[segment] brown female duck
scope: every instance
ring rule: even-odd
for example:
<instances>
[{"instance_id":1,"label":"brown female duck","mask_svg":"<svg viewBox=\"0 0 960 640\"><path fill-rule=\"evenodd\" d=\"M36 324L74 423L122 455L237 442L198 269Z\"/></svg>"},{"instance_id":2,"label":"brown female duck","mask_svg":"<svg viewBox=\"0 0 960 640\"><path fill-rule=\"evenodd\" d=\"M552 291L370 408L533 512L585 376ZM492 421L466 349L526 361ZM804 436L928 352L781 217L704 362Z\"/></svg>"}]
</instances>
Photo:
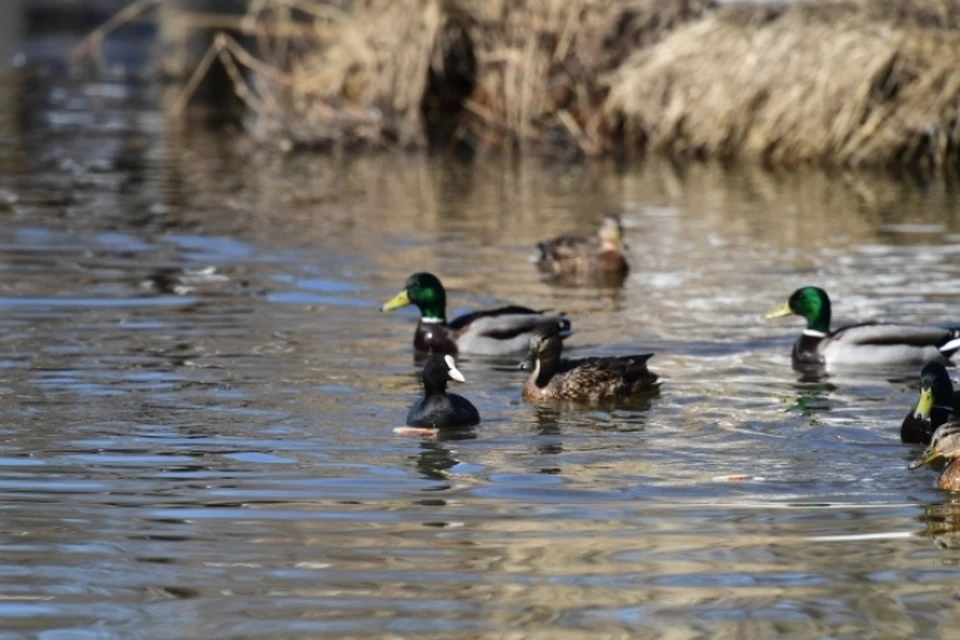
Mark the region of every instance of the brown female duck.
<instances>
[{"instance_id":1,"label":"brown female duck","mask_svg":"<svg viewBox=\"0 0 960 640\"><path fill-rule=\"evenodd\" d=\"M561 359L562 347L559 329L556 322L544 322L535 329L530 339L529 355L522 366L533 369L523 388L523 399L532 403L556 400L584 402L595 402L627 398L635 394L656 389L658 376L647 369L647 362L653 354L645 354L615 357L595 357L573 360Z\"/></svg>"},{"instance_id":2,"label":"brown female duck","mask_svg":"<svg viewBox=\"0 0 960 640\"><path fill-rule=\"evenodd\" d=\"M603 219L596 239L590 239L580 236L563 235L537 244L537 252L533 258L541 272L557 277L588 276L617 277L622 280L629 273L629 266L624 254L622 222L618 214L609 214Z\"/></svg>"},{"instance_id":3,"label":"brown female duck","mask_svg":"<svg viewBox=\"0 0 960 640\"><path fill-rule=\"evenodd\" d=\"M910 469L914 469L942 459L950 460L950 463L938 478L936 485L938 489L955 492L960 490L960 448L960 422L948 422L937 429L930 444L924 452L919 460L910 465Z\"/></svg>"}]
</instances>

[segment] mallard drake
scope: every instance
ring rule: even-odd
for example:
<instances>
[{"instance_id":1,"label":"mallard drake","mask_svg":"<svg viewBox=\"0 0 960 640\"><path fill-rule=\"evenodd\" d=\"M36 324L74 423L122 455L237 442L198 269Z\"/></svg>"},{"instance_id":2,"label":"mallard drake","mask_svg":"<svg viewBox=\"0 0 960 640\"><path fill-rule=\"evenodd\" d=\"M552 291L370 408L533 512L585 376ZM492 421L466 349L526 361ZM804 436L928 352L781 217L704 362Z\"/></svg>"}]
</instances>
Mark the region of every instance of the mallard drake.
<instances>
[{"instance_id":1,"label":"mallard drake","mask_svg":"<svg viewBox=\"0 0 960 640\"><path fill-rule=\"evenodd\" d=\"M430 273L421 272L411 275L400 292L381 307L381 311L390 311L412 304L417 306L421 314L414 337L414 348L423 351L456 354L464 353L491 356L516 354L527 348L531 332L541 321L550 320L560 325L563 337L569 335L571 325L565 314L533 310L525 307L513 305L462 315L448 322L446 318L446 296L444 287L436 276Z\"/></svg>"},{"instance_id":2,"label":"mallard drake","mask_svg":"<svg viewBox=\"0 0 960 640\"><path fill-rule=\"evenodd\" d=\"M935 431L952 417L960 417L960 392L955 391L946 368L941 363L928 363L921 371L920 393L917 403L904 419L901 428L901 442L912 444L929 444Z\"/></svg>"},{"instance_id":3,"label":"mallard drake","mask_svg":"<svg viewBox=\"0 0 960 640\"><path fill-rule=\"evenodd\" d=\"M623 398L642 392L654 389L657 385L658 376L647 369L647 362L653 354L647 354L613 357L595 357L571 360L561 358L562 348L559 329L556 322L545 322L537 327L530 338L529 352L521 367L532 369L530 375L523 387L523 399L533 403L556 400L595 402Z\"/></svg>"},{"instance_id":4,"label":"mallard drake","mask_svg":"<svg viewBox=\"0 0 960 640\"><path fill-rule=\"evenodd\" d=\"M558 277L581 275L607 275L625 278L630 268L624 254L624 248L622 240L623 232L620 216L616 214L611 214L604 217L595 240L579 236L564 235L536 244L537 252L532 258L540 271Z\"/></svg>"},{"instance_id":5,"label":"mallard drake","mask_svg":"<svg viewBox=\"0 0 960 640\"><path fill-rule=\"evenodd\" d=\"M932 463L942 459L950 460L950 463L938 478L936 485L938 489L949 491L960 491L960 450L960 422L948 422L937 429L933 436L930 444L917 461L910 465L910 469L915 469Z\"/></svg>"},{"instance_id":6,"label":"mallard drake","mask_svg":"<svg viewBox=\"0 0 960 640\"><path fill-rule=\"evenodd\" d=\"M766 314L767 320L795 314L806 319L807 325L793 346L792 357L795 366L823 365L915 365L930 362L946 363L960 347L960 328L946 328L931 326L868 322L830 330L831 310L829 297L822 288L808 286L796 290L782 306Z\"/></svg>"},{"instance_id":7,"label":"mallard drake","mask_svg":"<svg viewBox=\"0 0 960 640\"><path fill-rule=\"evenodd\" d=\"M427 360L422 372L424 395L414 403L407 416L406 423L409 427L432 428L462 428L474 426L480 423L480 416L475 406L467 399L457 394L445 392L448 380L465 382L465 378L457 368L453 356L448 355L434 354Z\"/></svg>"}]
</instances>

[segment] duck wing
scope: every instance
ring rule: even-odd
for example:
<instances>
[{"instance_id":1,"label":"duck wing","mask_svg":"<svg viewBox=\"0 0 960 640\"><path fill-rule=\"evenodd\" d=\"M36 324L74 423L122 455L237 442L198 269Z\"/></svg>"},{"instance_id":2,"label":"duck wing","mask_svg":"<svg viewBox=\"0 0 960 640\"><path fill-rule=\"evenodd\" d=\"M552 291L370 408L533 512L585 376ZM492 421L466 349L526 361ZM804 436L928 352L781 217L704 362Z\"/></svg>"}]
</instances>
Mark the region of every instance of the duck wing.
<instances>
[{"instance_id":1,"label":"duck wing","mask_svg":"<svg viewBox=\"0 0 960 640\"><path fill-rule=\"evenodd\" d=\"M556 375L564 387L575 389L594 390L601 395L622 395L648 388L656 382L658 376L647 369L647 362L654 354L650 353L626 356L606 357L594 357L575 360L563 360L559 363Z\"/></svg>"},{"instance_id":2,"label":"duck wing","mask_svg":"<svg viewBox=\"0 0 960 640\"><path fill-rule=\"evenodd\" d=\"M461 395L450 393L448 396L455 411L457 426L474 426L480 423L481 420L477 408L467 399Z\"/></svg>"},{"instance_id":3,"label":"duck wing","mask_svg":"<svg viewBox=\"0 0 960 640\"><path fill-rule=\"evenodd\" d=\"M479 414L475 406L463 396L452 394L438 394L418 399L409 411L406 422L408 426L426 428L453 428L474 426L480 423Z\"/></svg>"},{"instance_id":4,"label":"duck wing","mask_svg":"<svg viewBox=\"0 0 960 640\"><path fill-rule=\"evenodd\" d=\"M478 320L484 318L496 318L500 316L529 315L537 315L543 312L541 312L525 307L517 305L508 305L492 309L477 311L461 315L448 322L448 327L457 332Z\"/></svg>"},{"instance_id":5,"label":"duck wing","mask_svg":"<svg viewBox=\"0 0 960 640\"><path fill-rule=\"evenodd\" d=\"M933 326L886 323L863 323L844 327L829 335L830 342L860 346L899 346L926 347L931 346L952 348L951 352L960 349L960 328L948 328ZM959 342L955 347L951 342Z\"/></svg>"},{"instance_id":6,"label":"duck wing","mask_svg":"<svg viewBox=\"0 0 960 640\"><path fill-rule=\"evenodd\" d=\"M541 242L536 245L539 252L538 261L568 261L588 257L595 251L594 241L581 236L564 235L545 242Z\"/></svg>"},{"instance_id":7,"label":"duck wing","mask_svg":"<svg viewBox=\"0 0 960 640\"><path fill-rule=\"evenodd\" d=\"M448 323L448 327L459 335L468 333L497 340L510 340L531 331L538 325L546 320L555 319L560 323L561 338L570 334L570 323L563 313L554 313L546 311L539 311L516 305L510 305L494 309L479 311L459 316Z\"/></svg>"}]
</instances>

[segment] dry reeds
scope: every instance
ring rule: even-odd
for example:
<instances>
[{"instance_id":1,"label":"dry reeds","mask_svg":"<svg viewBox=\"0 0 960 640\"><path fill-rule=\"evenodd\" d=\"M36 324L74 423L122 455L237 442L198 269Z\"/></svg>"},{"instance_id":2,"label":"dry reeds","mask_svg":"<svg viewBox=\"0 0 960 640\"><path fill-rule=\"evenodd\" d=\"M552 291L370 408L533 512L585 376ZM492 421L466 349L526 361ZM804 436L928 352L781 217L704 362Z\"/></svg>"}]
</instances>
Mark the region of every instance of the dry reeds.
<instances>
[{"instance_id":1,"label":"dry reeds","mask_svg":"<svg viewBox=\"0 0 960 640\"><path fill-rule=\"evenodd\" d=\"M497 147L554 140L570 143L588 153L599 153L603 142L589 134L597 131L605 89L599 81L599 72L615 67L635 46L654 41L664 31L705 11L713 0L361 0L328 25L327 38L317 42L313 51L292 62L288 86L260 85L285 97L280 111L259 111L257 132L267 138L282 134L302 144L346 142L414 144L459 141L475 147Z\"/></svg>"},{"instance_id":2,"label":"dry reeds","mask_svg":"<svg viewBox=\"0 0 960 640\"><path fill-rule=\"evenodd\" d=\"M254 0L236 32L249 35L256 49L221 34L205 62L221 61L250 110L250 130L257 138L306 145L465 144L474 148L547 145L591 155L653 150L683 157L747 158L774 164L822 163L852 166L894 165L939 168L957 165L960 152L960 0L821 0L717 7L714 0ZM200 79L201 68L184 91L182 105ZM145 7L157 0L137 0Z\"/></svg>"},{"instance_id":3,"label":"dry reeds","mask_svg":"<svg viewBox=\"0 0 960 640\"><path fill-rule=\"evenodd\" d=\"M605 109L612 139L625 148L645 147L680 156L758 159L775 165L811 162L852 166L900 165L938 167L957 165L960 134L960 31L955 31L960 17L960 4L952 0L917 2L890 0L801 4L770 7L731 7L677 30L657 45L636 53L615 72Z\"/></svg>"}]
</instances>

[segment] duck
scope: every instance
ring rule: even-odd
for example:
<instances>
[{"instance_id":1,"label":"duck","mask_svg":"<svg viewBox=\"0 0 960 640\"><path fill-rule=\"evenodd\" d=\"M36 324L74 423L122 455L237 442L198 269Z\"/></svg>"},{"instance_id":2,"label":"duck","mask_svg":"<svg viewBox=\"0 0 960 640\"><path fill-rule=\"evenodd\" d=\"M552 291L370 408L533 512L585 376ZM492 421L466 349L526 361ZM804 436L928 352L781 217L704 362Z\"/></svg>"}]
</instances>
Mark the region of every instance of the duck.
<instances>
[{"instance_id":1,"label":"duck","mask_svg":"<svg viewBox=\"0 0 960 640\"><path fill-rule=\"evenodd\" d=\"M942 490L954 492L960 491L960 422L952 421L940 426L933 435L931 442L919 459L910 465L911 470L945 459L950 461L949 465L943 470L937 480L936 487Z\"/></svg>"},{"instance_id":2,"label":"duck","mask_svg":"<svg viewBox=\"0 0 960 640\"><path fill-rule=\"evenodd\" d=\"M784 304L764 315L768 319L796 315L804 318L808 324L793 346L791 359L797 369L812 366L848 365L874 366L917 365L935 362L946 364L960 347L960 327L945 328L934 326L869 322L846 326L830 331L831 311L830 299L824 289L808 285L796 290Z\"/></svg>"},{"instance_id":3,"label":"duck","mask_svg":"<svg viewBox=\"0 0 960 640\"><path fill-rule=\"evenodd\" d=\"M934 362L926 364L921 371L920 394L917 402L904 419L901 428L901 442L909 444L930 444L932 436L938 428L952 418L960 418L960 391L955 391L947 369L940 363Z\"/></svg>"},{"instance_id":4,"label":"duck","mask_svg":"<svg viewBox=\"0 0 960 640\"><path fill-rule=\"evenodd\" d=\"M466 379L458 369L453 356L446 354L433 354L425 363L422 373L424 395L416 401L409 411L405 423L410 427L441 429L451 429L472 427L481 423L478 409L468 400L461 395L446 392L447 381L452 380L463 383Z\"/></svg>"},{"instance_id":5,"label":"duck","mask_svg":"<svg viewBox=\"0 0 960 640\"><path fill-rule=\"evenodd\" d=\"M436 353L499 356L521 353L527 348L531 333L539 323L549 320L561 327L561 338L571 334L571 324L563 312L539 311L522 306L512 305L461 315L448 322L446 316L446 292L438 277L429 272L419 272L412 275L407 279L402 290L380 308L381 312L394 310L413 304L419 309L421 316L414 335L413 344L418 351Z\"/></svg>"},{"instance_id":6,"label":"duck","mask_svg":"<svg viewBox=\"0 0 960 640\"><path fill-rule=\"evenodd\" d=\"M559 327L556 322L543 322L534 331L530 338L528 357L521 363L521 368L530 368L531 372L523 387L522 396L525 401L535 404L550 401L596 402L628 398L636 394L653 390L658 387L658 376L647 369L647 361L654 355L650 353L625 356L603 357L591 357L573 360L561 358L562 346Z\"/></svg>"},{"instance_id":7,"label":"duck","mask_svg":"<svg viewBox=\"0 0 960 640\"><path fill-rule=\"evenodd\" d=\"M557 277L584 276L609 276L624 279L630 270L624 251L622 222L619 214L608 214L602 221L595 239L579 236L563 235L536 244L536 252L532 258L539 270L543 273Z\"/></svg>"}]
</instances>

